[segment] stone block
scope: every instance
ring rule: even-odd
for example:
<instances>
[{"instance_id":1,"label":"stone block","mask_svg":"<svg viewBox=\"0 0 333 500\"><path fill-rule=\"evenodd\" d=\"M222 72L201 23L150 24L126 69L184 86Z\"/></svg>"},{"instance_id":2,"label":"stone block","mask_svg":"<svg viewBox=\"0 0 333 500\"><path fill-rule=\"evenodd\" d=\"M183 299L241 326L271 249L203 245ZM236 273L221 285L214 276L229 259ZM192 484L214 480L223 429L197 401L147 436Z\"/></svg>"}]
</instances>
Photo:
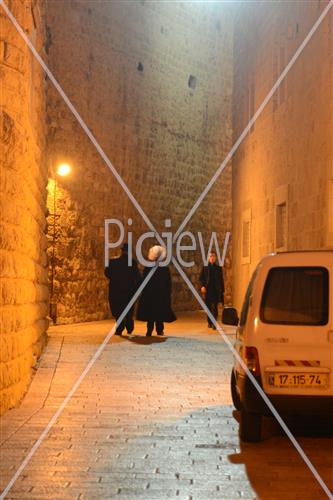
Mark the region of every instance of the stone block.
<instances>
[{"instance_id":1,"label":"stone block","mask_svg":"<svg viewBox=\"0 0 333 500\"><path fill-rule=\"evenodd\" d=\"M46 338L47 323L46 318L48 311L47 273L45 257L45 217L47 165L45 158L45 97L44 76L33 61L27 46L14 29L9 19L1 12L2 41L0 47L0 62L4 92L2 93L4 110L1 116L0 136L4 151L4 161L1 166L1 239L0 243L1 301L0 311L1 329L0 394L1 414L20 400L30 381L32 367L36 362ZM42 16L32 20L32 1L23 2L12 3L14 14L29 30L37 21L35 43L40 49L44 33L43 3L40 3L38 11Z\"/></svg>"}]
</instances>

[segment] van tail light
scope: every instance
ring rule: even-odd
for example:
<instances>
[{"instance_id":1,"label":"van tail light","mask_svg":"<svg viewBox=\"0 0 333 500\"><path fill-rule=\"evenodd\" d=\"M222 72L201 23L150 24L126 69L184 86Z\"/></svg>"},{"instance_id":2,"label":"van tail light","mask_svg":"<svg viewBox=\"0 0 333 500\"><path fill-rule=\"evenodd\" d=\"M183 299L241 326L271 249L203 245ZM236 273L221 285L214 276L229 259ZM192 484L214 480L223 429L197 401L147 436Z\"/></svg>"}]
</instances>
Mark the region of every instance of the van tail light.
<instances>
[{"instance_id":1,"label":"van tail light","mask_svg":"<svg viewBox=\"0 0 333 500\"><path fill-rule=\"evenodd\" d=\"M245 347L245 362L249 370L255 376L260 376L260 369L258 352L256 348L254 347Z\"/></svg>"}]
</instances>

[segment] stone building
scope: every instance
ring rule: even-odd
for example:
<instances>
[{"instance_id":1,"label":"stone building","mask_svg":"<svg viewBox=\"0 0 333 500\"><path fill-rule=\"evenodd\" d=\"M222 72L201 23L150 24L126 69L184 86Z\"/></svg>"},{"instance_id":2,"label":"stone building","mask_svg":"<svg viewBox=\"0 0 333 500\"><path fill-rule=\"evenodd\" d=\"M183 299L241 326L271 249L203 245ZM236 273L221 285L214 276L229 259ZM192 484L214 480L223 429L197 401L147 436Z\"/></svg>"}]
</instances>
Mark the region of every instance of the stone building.
<instances>
[{"instance_id":1,"label":"stone building","mask_svg":"<svg viewBox=\"0 0 333 500\"><path fill-rule=\"evenodd\" d=\"M170 218L175 231L250 118L328 2L324 0L309 2L163 2L111 2L87 0L7 0L7 4L75 107L158 231L164 230L164 220ZM133 242L147 228L87 137L0 7L1 144L4 152L1 167L1 382L1 412L18 403L31 379L32 370L45 342L49 316L59 323L98 320L109 316L103 271L104 218L117 218L133 232ZM226 260L227 299L239 308L250 275L261 256L274 250L333 247L332 14L331 10L233 158L233 173L229 165L185 229L202 232L206 243L211 231L217 231L221 246L226 232L232 230L233 252L231 270L231 246ZM173 277L176 307L183 309L197 307L190 292L176 273ZM57 166L64 161L73 167L69 177L57 177ZM188 274L196 284L200 257L197 253L196 265Z\"/></svg>"},{"instance_id":2,"label":"stone building","mask_svg":"<svg viewBox=\"0 0 333 500\"><path fill-rule=\"evenodd\" d=\"M295 63L242 144L233 159L233 287L234 303L239 310L251 274L261 257L266 254L274 251L333 248L333 40L332 19L332 8ZM267 94L328 3L328 1L292 2L252 2L239 4L235 10L233 133L235 141Z\"/></svg>"},{"instance_id":3,"label":"stone building","mask_svg":"<svg viewBox=\"0 0 333 500\"><path fill-rule=\"evenodd\" d=\"M230 9L220 4L145 2L117 2L62 0L15 0L7 4L116 168L158 231L164 230L164 219L171 219L173 232L177 229L228 150L231 142L232 40ZM107 284L103 274L104 262L104 218L118 218L127 227L131 217L134 244L140 234L147 229L129 200L49 80L43 73L1 7L1 30L2 138L5 148L1 182L3 210L2 214L1 259L2 294L1 403L2 411L16 403L24 392L45 339L49 314L58 324L108 318ZM217 231L221 246L226 232L231 230L231 166L226 171L185 229L202 232L206 243L211 231ZM174 273L174 300L178 310L197 307L191 293L178 275ZM71 163L72 173L64 179L56 175L57 165L62 162ZM230 246L226 271L228 296L231 297ZM198 256L196 268L189 270L190 279L196 284L200 260Z\"/></svg>"},{"instance_id":4,"label":"stone building","mask_svg":"<svg viewBox=\"0 0 333 500\"><path fill-rule=\"evenodd\" d=\"M232 35L230 8L221 4L174 2L112 2L47 0L48 59L49 67L142 208L159 232L165 230L164 221L170 218L175 232L231 146ZM53 86L49 84L47 99L48 131L48 153L50 172L62 161L72 164L72 174L65 179L58 179L56 198L56 232L49 235L50 262L54 285L52 301L57 305L54 314L59 324L108 318L107 288L103 273L104 261L104 219L117 218L133 233L133 242L148 229L127 196ZM193 232L204 231L206 241L211 231L217 231L222 245L225 233L231 229L231 172L230 166L186 228ZM173 275L175 307L183 310L196 307L195 299L176 271ZM54 183L49 190L50 225L53 225ZM198 283L199 257L198 265L188 273L192 281ZM228 291L231 296L230 274L228 270ZM132 225L128 226L128 218L132 219Z\"/></svg>"}]
</instances>

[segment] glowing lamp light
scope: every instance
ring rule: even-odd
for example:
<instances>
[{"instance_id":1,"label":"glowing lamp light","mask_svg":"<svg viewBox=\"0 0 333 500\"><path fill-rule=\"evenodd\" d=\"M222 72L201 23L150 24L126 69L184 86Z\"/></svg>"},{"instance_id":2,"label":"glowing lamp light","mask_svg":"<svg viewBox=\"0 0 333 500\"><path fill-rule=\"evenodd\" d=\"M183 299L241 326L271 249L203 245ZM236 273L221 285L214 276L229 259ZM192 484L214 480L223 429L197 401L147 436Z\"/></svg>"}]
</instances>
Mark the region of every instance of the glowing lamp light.
<instances>
[{"instance_id":1,"label":"glowing lamp light","mask_svg":"<svg viewBox=\"0 0 333 500\"><path fill-rule=\"evenodd\" d=\"M71 169L71 167L70 165L66 163L63 163L59 165L57 169L57 174L61 176L66 176L70 173Z\"/></svg>"}]
</instances>

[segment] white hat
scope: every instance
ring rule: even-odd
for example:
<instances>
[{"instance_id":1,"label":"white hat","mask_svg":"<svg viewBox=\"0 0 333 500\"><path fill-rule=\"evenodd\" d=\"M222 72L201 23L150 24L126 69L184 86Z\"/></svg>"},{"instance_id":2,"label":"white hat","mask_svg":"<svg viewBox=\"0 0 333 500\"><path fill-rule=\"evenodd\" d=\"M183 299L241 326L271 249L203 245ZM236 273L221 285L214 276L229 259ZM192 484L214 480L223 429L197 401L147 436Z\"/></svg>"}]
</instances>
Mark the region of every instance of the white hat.
<instances>
[{"instance_id":1,"label":"white hat","mask_svg":"<svg viewBox=\"0 0 333 500\"><path fill-rule=\"evenodd\" d=\"M149 261L164 260L166 256L166 249L163 247L159 245L155 245L149 249L148 256Z\"/></svg>"}]
</instances>

